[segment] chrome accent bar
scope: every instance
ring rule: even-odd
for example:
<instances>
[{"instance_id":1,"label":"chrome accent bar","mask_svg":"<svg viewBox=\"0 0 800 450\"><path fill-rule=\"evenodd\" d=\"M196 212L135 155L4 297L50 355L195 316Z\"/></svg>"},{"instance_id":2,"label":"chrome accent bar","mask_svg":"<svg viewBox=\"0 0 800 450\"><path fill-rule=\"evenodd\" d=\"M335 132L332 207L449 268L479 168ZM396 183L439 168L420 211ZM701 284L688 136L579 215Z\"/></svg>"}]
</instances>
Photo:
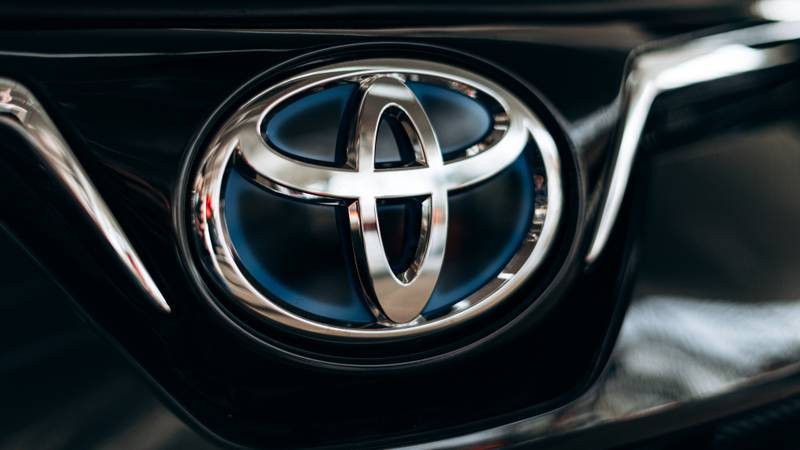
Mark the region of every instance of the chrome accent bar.
<instances>
[{"instance_id":1,"label":"chrome accent bar","mask_svg":"<svg viewBox=\"0 0 800 450\"><path fill-rule=\"evenodd\" d=\"M800 22L776 22L736 30L701 38L676 47L669 47L643 53L635 59L623 85L623 109L616 154L608 190L591 246L586 258L587 263L593 263L603 251L617 218L626 190L644 126L654 101L662 93L706 82L774 67L797 61L797 56L788 50L785 45L763 48L754 47L800 39Z\"/></svg>"},{"instance_id":2,"label":"chrome accent bar","mask_svg":"<svg viewBox=\"0 0 800 450\"><path fill-rule=\"evenodd\" d=\"M151 277L117 221L82 167L67 143L41 105L30 91L20 84L8 79L0 78L0 124L11 127L27 140L35 150L40 161L51 171L82 209L114 251L122 264L155 305L164 312L170 312L170 308L164 297Z\"/></svg>"}]
</instances>

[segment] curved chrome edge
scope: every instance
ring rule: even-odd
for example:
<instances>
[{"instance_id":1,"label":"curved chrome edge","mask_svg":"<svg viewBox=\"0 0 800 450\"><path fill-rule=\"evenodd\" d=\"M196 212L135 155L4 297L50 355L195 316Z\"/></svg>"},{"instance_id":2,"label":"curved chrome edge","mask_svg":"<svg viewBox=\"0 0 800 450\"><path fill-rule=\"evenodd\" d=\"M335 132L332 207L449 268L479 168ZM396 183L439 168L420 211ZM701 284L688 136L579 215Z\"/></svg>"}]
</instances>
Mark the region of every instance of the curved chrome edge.
<instances>
[{"instance_id":1,"label":"curved chrome edge","mask_svg":"<svg viewBox=\"0 0 800 450\"><path fill-rule=\"evenodd\" d=\"M653 102L662 93L706 82L774 67L797 61L797 57L784 46L761 48L754 47L800 39L800 21L770 23L744 28L700 38L682 45L645 52L635 58L623 86L623 113L616 146L616 154L608 189L590 249L585 259L590 264L596 260L603 251L617 218L626 190L642 133Z\"/></svg>"},{"instance_id":2,"label":"curved chrome edge","mask_svg":"<svg viewBox=\"0 0 800 450\"><path fill-rule=\"evenodd\" d=\"M30 142L40 160L56 177L82 209L114 251L122 264L148 297L161 311L170 312L170 307L115 218L65 140L39 102L29 90L20 84L10 79L0 78L0 116L9 119L2 121L4 125L13 127Z\"/></svg>"}]
</instances>

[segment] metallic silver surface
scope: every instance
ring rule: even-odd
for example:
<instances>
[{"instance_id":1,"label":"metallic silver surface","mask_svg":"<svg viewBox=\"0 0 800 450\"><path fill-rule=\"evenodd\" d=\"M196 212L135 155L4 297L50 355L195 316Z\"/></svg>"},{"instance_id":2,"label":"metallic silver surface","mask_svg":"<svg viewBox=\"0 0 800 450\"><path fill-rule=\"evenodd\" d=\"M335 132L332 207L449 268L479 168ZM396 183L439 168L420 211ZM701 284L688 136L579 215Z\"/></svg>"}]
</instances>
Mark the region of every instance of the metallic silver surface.
<instances>
[{"instance_id":1,"label":"metallic silver surface","mask_svg":"<svg viewBox=\"0 0 800 450\"><path fill-rule=\"evenodd\" d=\"M669 295L641 295L629 307L608 362L599 377L575 399L551 411L485 430L444 440L412 446L416 449L498 448L518 444L527 444L555 437L578 436L578 432L608 425L620 425L689 407L700 408L702 404L721 400L733 393L764 386L794 377L800 372L800 301L794 299L762 301L750 303ZM614 175L626 182L638 140L650 106L657 93L678 87L796 61L798 56L784 45L766 45L800 39L800 22L767 24L706 37L687 44L643 54L634 62L628 84L631 90L622 141L624 173ZM779 387L775 398L800 393L796 380ZM597 243L600 252L608 234L607 230ZM754 402L768 402L772 398L761 394Z\"/></svg>"},{"instance_id":2,"label":"metallic silver surface","mask_svg":"<svg viewBox=\"0 0 800 450\"><path fill-rule=\"evenodd\" d=\"M619 130L615 160L611 173L609 186L592 243L586 258L587 263L593 263L604 249L615 223L623 200L643 129L654 101L661 93L706 82L787 64L796 61L796 55L788 48L789 44L761 48L757 46L800 39L800 22L777 22L737 30L701 38L679 46L671 46L644 53L635 58L623 87L623 113Z\"/></svg>"},{"instance_id":3,"label":"metallic silver surface","mask_svg":"<svg viewBox=\"0 0 800 450\"><path fill-rule=\"evenodd\" d=\"M170 312L170 307L143 264L124 232L63 137L32 93L22 85L11 80L0 78L0 124L12 128L25 138L36 151L36 156L59 181L70 194L116 254L120 262L146 294L149 299L160 309L166 312Z\"/></svg>"},{"instance_id":4,"label":"metallic silver surface","mask_svg":"<svg viewBox=\"0 0 800 450\"><path fill-rule=\"evenodd\" d=\"M353 233L353 240L360 249L357 254L365 256L358 272L363 286L367 286L379 307L379 311L394 323L407 323L419 316L433 292L438 279L444 257L447 234L448 209L446 183L443 172L444 162L434 130L413 92L399 79L388 76L380 76L363 82L360 87L362 94L355 124L354 141L349 149L348 160L352 160L357 173L369 174L358 186L362 194L349 207L350 226ZM395 275L386 256L381 236L377 202L381 183L375 177L375 153L378 129L381 119L391 108L396 108L413 145L416 163L425 168L413 170L416 183L429 186L428 197L422 202L420 234L414 258L403 273Z\"/></svg>"},{"instance_id":5,"label":"metallic silver surface","mask_svg":"<svg viewBox=\"0 0 800 450\"><path fill-rule=\"evenodd\" d=\"M555 142L539 119L511 93L482 76L454 67L426 61L395 59L372 59L332 65L298 75L257 95L238 109L215 136L199 166L193 186L191 213L203 247L205 265L227 292L261 316L296 329L328 335L355 338L385 338L418 335L447 327L478 315L503 300L527 278L542 261L554 237L561 214L562 198L559 158ZM239 164L258 184L283 195L314 202L353 201L349 209L357 256L362 254L359 275L374 304L375 324L361 328L333 325L299 316L263 295L245 276L236 261L223 216L222 180L232 164ZM448 312L430 320L420 315L436 285L444 255L447 227L447 191L470 186L492 177L518 159L531 139L536 144L545 168L548 201L538 204L526 240L497 277L450 308ZM298 161L275 150L261 134L263 120L282 103L309 90L322 88L344 81L359 83L361 100L344 168L334 168ZM485 138L445 164L435 133L424 111L405 82L412 80L442 85L491 105L494 125ZM413 262L405 273L393 274L384 252L377 213L377 199L424 196L420 242ZM379 122L385 114L395 114L413 144L416 166L395 169L374 169L375 143Z\"/></svg>"}]
</instances>

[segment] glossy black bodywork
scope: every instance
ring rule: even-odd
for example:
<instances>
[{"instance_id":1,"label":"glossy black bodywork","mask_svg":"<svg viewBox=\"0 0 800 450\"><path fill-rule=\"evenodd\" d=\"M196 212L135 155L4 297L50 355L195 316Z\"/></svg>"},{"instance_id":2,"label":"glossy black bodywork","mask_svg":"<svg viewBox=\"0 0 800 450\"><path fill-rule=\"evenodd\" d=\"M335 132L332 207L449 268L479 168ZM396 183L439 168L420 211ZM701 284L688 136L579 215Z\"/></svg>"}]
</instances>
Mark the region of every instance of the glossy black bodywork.
<instances>
[{"instance_id":1,"label":"glossy black bodywork","mask_svg":"<svg viewBox=\"0 0 800 450\"><path fill-rule=\"evenodd\" d=\"M0 74L26 84L43 103L114 212L174 309L168 316L151 308L98 244L91 232L28 158L24 144L5 132L0 144L3 151L4 223L54 273L91 320L130 355L187 419L222 440L245 446L301 447L353 443L367 444L408 443L469 431L552 408L578 393L601 368L629 292L637 254L631 237L638 223L631 206L645 198L628 198L622 219L602 259L588 272L582 263L603 191L610 146L616 130L620 88L632 49L697 25L645 22L640 23L525 25L298 31L187 29L44 30L35 34L10 30L1 33ZM540 113L558 141L562 155L566 197L565 225L546 268L532 282L522 298L453 336L425 363L395 367L360 367L356 359L330 362L298 354L285 345L270 349L244 338L212 311L193 281L196 276L181 254L176 222L185 219L176 204L185 179L185 162L211 117L225 112L216 110L246 82L262 87L300 69L331 60L372 54L438 58L479 71L510 87ZM742 17L739 7L724 7L705 17L702 25L714 24L719 17ZM407 408L402 401L410 397L420 400Z\"/></svg>"},{"instance_id":2,"label":"glossy black bodywork","mask_svg":"<svg viewBox=\"0 0 800 450\"><path fill-rule=\"evenodd\" d=\"M599 353L614 305L615 277L586 278L575 292L564 292L582 265L576 257L584 246L588 188L600 184L578 176L576 156L590 154L593 146L582 143L583 154L573 153L570 138L560 130L595 109L606 108L615 100L628 48L611 48L601 61L609 69L597 74L594 85L584 87L599 102L595 107L574 100L576 92L557 92L563 74L599 66L597 59L568 57L569 49L527 43L528 31L514 29L499 48L494 33L445 33L445 37L375 36L371 46L350 35L304 35L208 31L140 32L103 31L103 45L126 49L130 54L90 55L61 58L10 56L11 77L18 78L40 96L112 208L172 305L173 313L165 316L132 299L127 306L105 290L85 283L87 261L66 260L65 283L85 307L190 414L226 438L254 446L267 440L278 446L308 446L399 435L408 430L423 431L449 428L513 413L552 401L584 382ZM446 58L504 80L533 105L547 122L562 148L567 209L562 234L550 262L525 297L563 298L538 328L532 326L539 318L519 314L530 302L509 302L509 307L459 333L457 340L448 335L448 348L461 349L491 337L493 342L442 365L391 370L308 367L308 363L267 351L236 336L212 311L195 289L178 252L174 220L182 220L172 206L180 184L181 167L192 142L216 108L245 81L280 63L256 83L263 86L295 69L335 57L364 56L370 52ZM391 393L389 397L438 399L415 407L415 414L391 407L377 413L362 406L375 401L375 392ZM563 58L572 63L544 71L515 57L520 52ZM98 32L85 32L85 41L77 37L70 53L96 52ZM587 138L601 154L613 128L608 127ZM147 51L156 38L160 49L172 42L174 55ZM10 225L24 238L39 232L27 226L16 227L12 216ZM310 50L353 44L359 45L307 56ZM36 238L33 246L42 245L54 257L54 242ZM587 313L576 321L568 311L582 308ZM595 300L587 304L581 289L591 292ZM525 92L528 85L549 96ZM547 110L540 100L560 105ZM561 368L556 372L539 370L547 366ZM604 157L595 157L594 165L605 163ZM501 326L514 329L495 335ZM516 317L511 328L506 317ZM476 56L457 56L464 51Z\"/></svg>"},{"instance_id":3,"label":"glossy black bodywork","mask_svg":"<svg viewBox=\"0 0 800 450\"><path fill-rule=\"evenodd\" d=\"M218 447L181 422L154 394L149 384L134 370L117 349L94 331L76 305L68 300L64 292L5 229L0 229L0 266L3 270L0 279L3 291L0 321L0 336L2 356L0 360L0 395L3 399L3 420L0 426L0 449L22 448L52 449L109 447L131 449L210 449Z\"/></svg>"},{"instance_id":4,"label":"glossy black bodywork","mask_svg":"<svg viewBox=\"0 0 800 450\"><path fill-rule=\"evenodd\" d=\"M198 1L190 8L178 1L130 0L113 4L95 0L81 0L66 5L56 0L38 0L25 3L6 3L0 6L0 18L4 27L25 29L52 28L81 28L111 26L117 28L225 27L240 28L312 28L318 31L335 27L350 28L388 27L425 25L436 27L445 25L511 23L571 22L580 24L621 21L650 24L663 28L684 30L723 23L730 23L751 17L753 0L705 0L693 2L677 2L673 0L534 0L506 0L491 2L476 0L413 0L401 3L386 1L352 0L340 2L317 0L259 2L250 0L237 0L223 4L212 1Z\"/></svg>"}]
</instances>

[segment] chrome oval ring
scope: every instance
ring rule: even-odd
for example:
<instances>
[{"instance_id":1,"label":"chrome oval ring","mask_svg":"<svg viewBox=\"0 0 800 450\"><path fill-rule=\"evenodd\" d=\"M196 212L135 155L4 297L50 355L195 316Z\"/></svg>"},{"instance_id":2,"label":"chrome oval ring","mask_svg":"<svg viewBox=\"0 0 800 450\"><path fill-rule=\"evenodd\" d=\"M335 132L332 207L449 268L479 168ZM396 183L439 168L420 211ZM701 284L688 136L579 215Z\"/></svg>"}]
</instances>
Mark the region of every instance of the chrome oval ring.
<instances>
[{"instance_id":1,"label":"chrome oval ring","mask_svg":"<svg viewBox=\"0 0 800 450\"><path fill-rule=\"evenodd\" d=\"M428 61L407 59L365 59L330 65L302 73L259 93L234 111L209 142L197 165L192 181L189 205L194 237L205 268L224 292L261 318L305 333L347 339L389 339L414 337L442 330L469 320L493 308L517 290L541 264L553 243L560 220L563 200L559 153L555 141L541 120L512 93L483 76L457 67ZM546 198L538 199L528 233L518 250L498 275L473 293L449 307L446 313L430 318L421 315L404 323L398 323L378 315L375 323L364 326L348 326L324 322L300 315L267 296L251 283L238 263L228 232L223 213L225 176L238 157L258 173L270 173L269 177L258 177L259 184L280 194L302 199L323 201L329 196L358 196L356 185L364 182L359 171L339 171L332 176L330 169L322 173L307 163L295 162L271 148L262 135L262 122L276 107L298 95L336 83L363 80L377 77L385 77L438 84L495 105L494 128L483 141L467 149L463 156L443 164L437 163L437 174L427 178L443 185L426 186L427 192L457 189L477 183L494 175L517 159L532 141L544 167L547 191ZM409 173L368 171L367 175L384 177L370 184L384 190L379 193L390 198L398 186L408 185Z\"/></svg>"}]
</instances>

